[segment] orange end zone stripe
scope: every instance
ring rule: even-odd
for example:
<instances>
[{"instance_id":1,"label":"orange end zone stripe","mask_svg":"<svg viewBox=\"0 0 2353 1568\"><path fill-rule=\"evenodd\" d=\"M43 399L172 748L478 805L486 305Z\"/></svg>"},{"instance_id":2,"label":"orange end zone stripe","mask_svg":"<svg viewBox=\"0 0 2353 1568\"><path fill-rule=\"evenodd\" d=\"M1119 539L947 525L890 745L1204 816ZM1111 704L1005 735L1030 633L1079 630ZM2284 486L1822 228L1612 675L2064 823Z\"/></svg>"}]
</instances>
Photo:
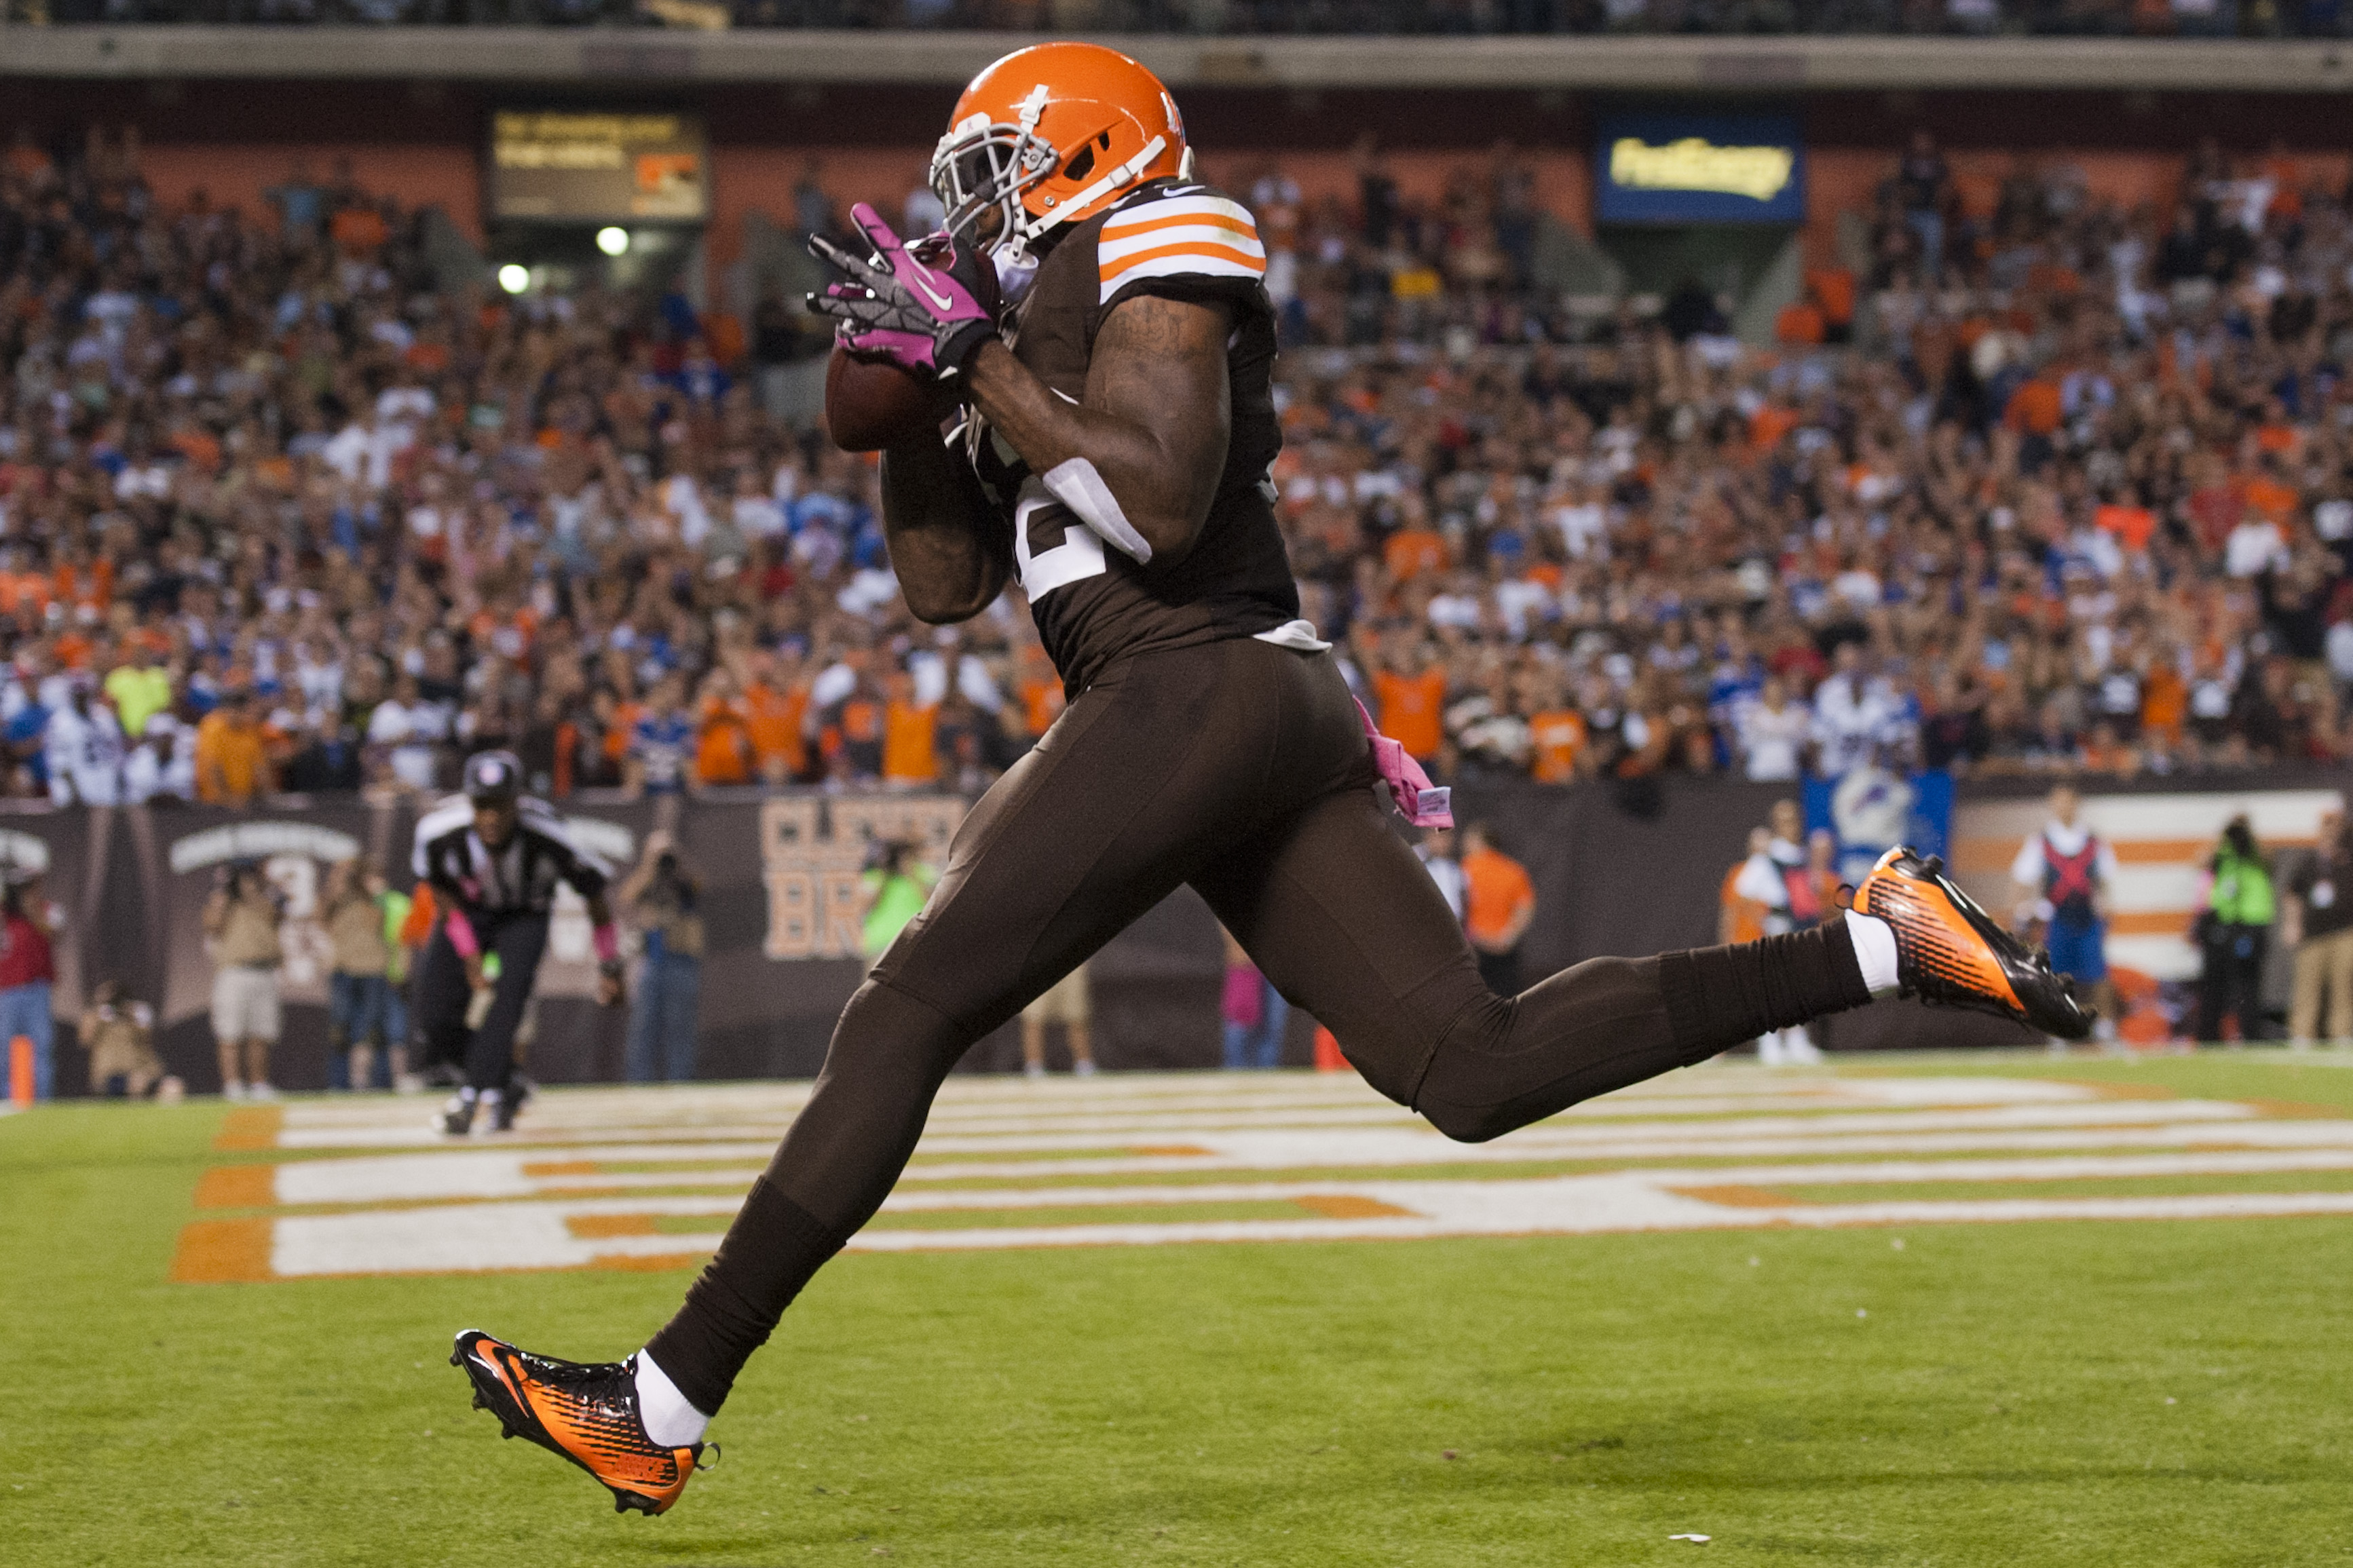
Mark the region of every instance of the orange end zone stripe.
<instances>
[{"instance_id":1,"label":"orange end zone stripe","mask_svg":"<svg viewBox=\"0 0 2353 1568\"><path fill-rule=\"evenodd\" d=\"M2171 910L2120 912L2111 915L2107 922L2107 932L2111 937L2127 935L2169 935L2186 938L2192 920L2192 910Z\"/></svg>"},{"instance_id":2,"label":"orange end zone stripe","mask_svg":"<svg viewBox=\"0 0 2353 1568\"><path fill-rule=\"evenodd\" d=\"M589 1267L592 1270L648 1273L665 1272L699 1267L711 1256L716 1246L714 1241L713 1247L701 1251L654 1255L608 1255L598 1257Z\"/></svg>"},{"instance_id":3,"label":"orange end zone stripe","mask_svg":"<svg viewBox=\"0 0 2353 1568\"><path fill-rule=\"evenodd\" d=\"M595 1239L622 1237L650 1236L658 1233L652 1215L578 1215L567 1216L565 1222L568 1232L576 1239Z\"/></svg>"},{"instance_id":4,"label":"orange end zone stripe","mask_svg":"<svg viewBox=\"0 0 2353 1568\"><path fill-rule=\"evenodd\" d=\"M1673 1186L1666 1189L1677 1195L1723 1206L1771 1209L1796 1206L1799 1201L1761 1187L1744 1184Z\"/></svg>"},{"instance_id":5,"label":"orange end zone stripe","mask_svg":"<svg viewBox=\"0 0 2353 1568\"><path fill-rule=\"evenodd\" d=\"M196 1221L182 1227L169 1277L175 1283L265 1282L275 1278L271 1264L272 1222L264 1219Z\"/></svg>"},{"instance_id":6,"label":"orange end zone stripe","mask_svg":"<svg viewBox=\"0 0 2353 1568\"><path fill-rule=\"evenodd\" d=\"M1373 1198L1356 1194L1309 1194L1293 1199L1297 1206L1319 1217L1339 1220L1387 1217L1419 1217L1411 1210Z\"/></svg>"},{"instance_id":7,"label":"orange end zone stripe","mask_svg":"<svg viewBox=\"0 0 2353 1568\"><path fill-rule=\"evenodd\" d=\"M213 1148L220 1152L272 1149L276 1146L283 1119L282 1107L241 1107L229 1111L224 1118L214 1140Z\"/></svg>"},{"instance_id":8,"label":"orange end zone stripe","mask_svg":"<svg viewBox=\"0 0 2353 1568\"><path fill-rule=\"evenodd\" d=\"M1163 258L1191 256L1196 258L1239 263L1259 273L1264 273L1266 263L1262 258L1253 257L1237 247L1229 249L1203 239L1163 247L1122 257L1113 261L1102 263L1099 268L1100 281L1109 282L1139 266Z\"/></svg>"},{"instance_id":9,"label":"orange end zone stripe","mask_svg":"<svg viewBox=\"0 0 2353 1568\"><path fill-rule=\"evenodd\" d=\"M567 1161L544 1161L526 1162L522 1168L522 1173L529 1179L600 1174L600 1164L593 1161L571 1160Z\"/></svg>"},{"instance_id":10,"label":"orange end zone stripe","mask_svg":"<svg viewBox=\"0 0 2353 1568\"><path fill-rule=\"evenodd\" d=\"M203 1173L196 1188L194 1202L195 1208L206 1209L268 1207L275 1204L274 1178L276 1168L273 1164L254 1164L211 1168Z\"/></svg>"}]
</instances>

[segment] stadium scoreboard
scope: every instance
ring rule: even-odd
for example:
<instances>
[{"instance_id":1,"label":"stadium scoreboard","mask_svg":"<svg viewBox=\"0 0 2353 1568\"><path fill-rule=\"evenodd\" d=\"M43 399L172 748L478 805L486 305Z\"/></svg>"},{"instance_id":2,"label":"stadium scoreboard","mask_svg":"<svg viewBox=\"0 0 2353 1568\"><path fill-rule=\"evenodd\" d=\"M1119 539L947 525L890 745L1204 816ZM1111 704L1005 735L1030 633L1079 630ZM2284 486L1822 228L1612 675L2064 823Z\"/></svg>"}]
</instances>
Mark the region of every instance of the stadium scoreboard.
<instances>
[{"instance_id":1,"label":"stadium scoreboard","mask_svg":"<svg viewBox=\"0 0 2353 1568\"><path fill-rule=\"evenodd\" d=\"M554 110L505 110L492 114L488 188L491 220L586 224L705 221L709 209L708 151L704 124L697 115L675 112L605 112Z\"/></svg>"},{"instance_id":2,"label":"stadium scoreboard","mask_svg":"<svg viewBox=\"0 0 2353 1568\"><path fill-rule=\"evenodd\" d=\"M1626 114L1600 116L1596 135L1596 216L1600 222L1618 224L1693 224L1799 223L1805 218L1803 144L1795 115Z\"/></svg>"}]
</instances>

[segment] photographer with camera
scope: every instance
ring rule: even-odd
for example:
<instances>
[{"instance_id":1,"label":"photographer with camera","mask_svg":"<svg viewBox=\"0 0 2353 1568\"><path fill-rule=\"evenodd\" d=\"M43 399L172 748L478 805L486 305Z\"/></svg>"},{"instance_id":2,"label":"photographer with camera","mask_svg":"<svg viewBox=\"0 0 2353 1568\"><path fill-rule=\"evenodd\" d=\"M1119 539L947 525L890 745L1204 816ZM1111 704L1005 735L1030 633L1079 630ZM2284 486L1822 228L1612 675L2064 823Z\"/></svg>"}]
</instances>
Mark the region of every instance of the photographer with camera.
<instances>
[{"instance_id":1,"label":"photographer with camera","mask_svg":"<svg viewBox=\"0 0 2353 1568\"><path fill-rule=\"evenodd\" d=\"M658 827L648 834L640 861L617 889L616 902L641 936L641 961L631 1005L625 1056L627 1077L630 1082L688 1081L695 1076L697 1016L704 939L698 876L681 858L671 832Z\"/></svg>"},{"instance_id":2,"label":"photographer with camera","mask_svg":"<svg viewBox=\"0 0 2353 1568\"><path fill-rule=\"evenodd\" d=\"M281 1031L281 1005L279 971L282 959L283 900L257 862L237 860L221 868L218 884L206 904L201 921L216 966L211 1010L225 1099L271 1100L278 1096L269 1079L269 1056Z\"/></svg>"}]
</instances>

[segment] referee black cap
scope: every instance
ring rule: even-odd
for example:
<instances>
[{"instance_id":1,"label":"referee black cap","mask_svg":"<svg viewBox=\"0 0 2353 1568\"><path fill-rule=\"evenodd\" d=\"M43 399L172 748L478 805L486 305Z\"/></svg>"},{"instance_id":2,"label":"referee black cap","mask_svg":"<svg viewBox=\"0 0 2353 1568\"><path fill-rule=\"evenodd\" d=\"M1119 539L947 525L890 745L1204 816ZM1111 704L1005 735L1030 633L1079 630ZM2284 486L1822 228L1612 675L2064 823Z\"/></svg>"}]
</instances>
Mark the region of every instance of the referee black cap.
<instances>
[{"instance_id":1,"label":"referee black cap","mask_svg":"<svg viewBox=\"0 0 2353 1568\"><path fill-rule=\"evenodd\" d=\"M476 805L512 805L521 794L522 769L520 761L511 751L498 750L480 752L468 758L463 767L463 793Z\"/></svg>"}]
</instances>

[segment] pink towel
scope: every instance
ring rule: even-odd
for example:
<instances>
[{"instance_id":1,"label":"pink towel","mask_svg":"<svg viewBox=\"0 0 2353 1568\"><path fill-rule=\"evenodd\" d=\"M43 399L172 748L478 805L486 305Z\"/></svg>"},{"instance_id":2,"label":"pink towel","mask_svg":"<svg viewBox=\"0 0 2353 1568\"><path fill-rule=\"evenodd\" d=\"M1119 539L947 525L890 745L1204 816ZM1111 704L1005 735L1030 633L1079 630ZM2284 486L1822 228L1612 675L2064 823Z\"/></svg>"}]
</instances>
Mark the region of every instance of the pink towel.
<instances>
[{"instance_id":1,"label":"pink towel","mask_svg":"<svg viewBox=\"0 0 2353 1568\"><path fill-rule=\"evenodd\" d=\"M1356 704L1374 753L1377 766L1398 809L1410 825L1419 827L1452 827L1450 788L1433 785L1419 763L1397 742L1380 733L1360 700Z\"/></svg>"}]
</instances>

